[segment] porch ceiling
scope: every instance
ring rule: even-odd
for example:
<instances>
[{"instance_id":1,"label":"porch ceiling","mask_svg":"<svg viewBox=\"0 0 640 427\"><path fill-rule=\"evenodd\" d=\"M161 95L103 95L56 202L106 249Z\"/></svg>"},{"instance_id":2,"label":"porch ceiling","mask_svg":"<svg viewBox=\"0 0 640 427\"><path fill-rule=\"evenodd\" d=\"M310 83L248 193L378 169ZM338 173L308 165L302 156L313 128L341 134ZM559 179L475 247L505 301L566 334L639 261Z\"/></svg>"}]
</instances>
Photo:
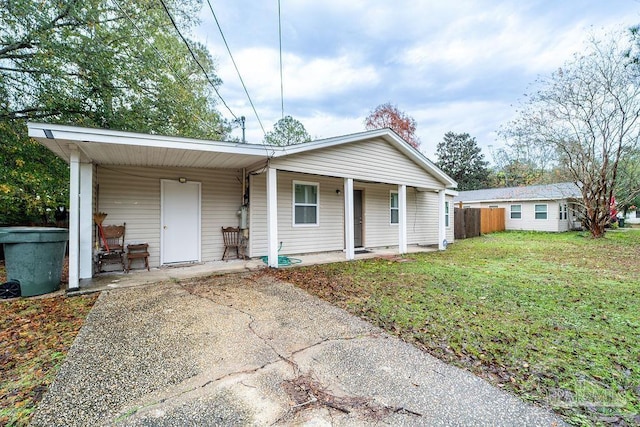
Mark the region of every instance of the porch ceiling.
<instances>
[{"instance_id":1,"label":"porch ceiling","mask_svg":"<svg viewBox=\"0 0 640 427\"><path fill-rule=\"evenodd\" d=\"M100 130L86 129L82 132L73 132L67 127L45 124L40 127L29 126L29 135L38 141L64 160L69 163L71 153L77 146L82 160L104 165L166 167L221 168L237 168L250 167L266 159L269 153L263 145L207 141L183 138L148 135Z\"/></svg>"}]
</instances>

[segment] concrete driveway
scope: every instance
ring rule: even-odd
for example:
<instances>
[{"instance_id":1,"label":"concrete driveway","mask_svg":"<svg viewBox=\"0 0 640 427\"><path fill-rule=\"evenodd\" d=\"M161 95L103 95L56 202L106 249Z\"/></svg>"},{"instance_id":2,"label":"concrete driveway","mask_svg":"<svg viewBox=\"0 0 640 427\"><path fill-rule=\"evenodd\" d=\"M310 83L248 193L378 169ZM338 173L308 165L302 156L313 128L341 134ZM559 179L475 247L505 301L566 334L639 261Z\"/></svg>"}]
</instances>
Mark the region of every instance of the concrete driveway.
<instances>
[{"instance_id":1,"label":"concrete driveway","mask_svg":"<svg viewBox=\"0 0 640 427\"><path fill-rule=\"evenodd\" d=\"M103 291L79 334L58 376L36 412L33 426L83 426L96 425L155 426L270 425L426 425L549 426L562 425L561 421L546 410L529 405L467 372L447 365L412 346L386 334L379 329L290 285L265 276L246 274L170 282L131 288Z\"/></svg>"}]
</instances>

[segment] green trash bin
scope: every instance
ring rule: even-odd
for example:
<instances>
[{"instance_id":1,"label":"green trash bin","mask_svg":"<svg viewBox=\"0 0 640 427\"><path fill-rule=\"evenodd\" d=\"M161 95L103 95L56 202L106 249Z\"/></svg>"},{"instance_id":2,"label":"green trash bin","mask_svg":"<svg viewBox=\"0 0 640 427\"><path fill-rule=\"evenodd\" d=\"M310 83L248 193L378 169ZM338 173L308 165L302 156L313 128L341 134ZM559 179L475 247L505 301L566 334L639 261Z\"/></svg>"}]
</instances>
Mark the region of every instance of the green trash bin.
<instances>
[{"instance_id":1,"label":"green trash bin","mask_svg":"<svg viewBox=\"0 0 640 427\"><path fill-rule=\"evenodd\" d=\"M19 280L22 296L33 296L53 292L59 289L64 258L68 236L68 230L60 228L36 227L0 227L0 243L4 243L5 264L7 280Z\"/></svg>"}]
</instances>

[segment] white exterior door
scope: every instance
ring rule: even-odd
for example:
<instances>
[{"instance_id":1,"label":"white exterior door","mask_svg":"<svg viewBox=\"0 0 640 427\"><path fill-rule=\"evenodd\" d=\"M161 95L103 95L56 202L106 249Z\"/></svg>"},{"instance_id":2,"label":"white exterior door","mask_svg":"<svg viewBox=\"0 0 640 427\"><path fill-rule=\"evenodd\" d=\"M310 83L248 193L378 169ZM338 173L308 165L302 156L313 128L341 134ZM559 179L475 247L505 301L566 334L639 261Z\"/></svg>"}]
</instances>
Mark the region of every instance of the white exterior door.
<instances>
[{"instance_id":1,"label":"white exterior door","mask_svg":"<svg viewBox=\"0 0 640 427\"><path fill-rule=\"evenodd\" d=\"M161 202L162 206L161 221L161 264L192 262L200 262L200 182L190 182L182 183L170 180L161 180Z\"/></svg>"}]
</instances>

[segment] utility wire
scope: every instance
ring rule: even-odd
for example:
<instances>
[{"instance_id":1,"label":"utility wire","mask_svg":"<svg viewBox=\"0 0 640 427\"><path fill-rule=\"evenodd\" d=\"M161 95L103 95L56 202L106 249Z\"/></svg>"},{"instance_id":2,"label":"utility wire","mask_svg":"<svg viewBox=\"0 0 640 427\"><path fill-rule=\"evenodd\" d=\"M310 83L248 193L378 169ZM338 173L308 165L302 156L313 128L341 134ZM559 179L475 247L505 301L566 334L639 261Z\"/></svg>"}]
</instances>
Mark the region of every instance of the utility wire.
<instances>
[{"instance_id":1,"label":"utility wire","mask_svg":"<svg viewBox=\"0 0 640 427\"><path fill-rule=\"evenodd\" d=\"M229 112L233 116L236 121L238 118L233 112L222 97L219 92L215 84L210 77L205 69L200 62L186 39L182 34L168 8L163 0L159 0L168 16L173 26L184 43L189 51L192 57L202 71L220 99Z\"/></svg>"},{"instance_id":2,"label":"utility wire","mask_svg":"<svg viewBox=\"0 0 640 427\"><path fill-rule=\"evenodd\" d=\"M207 0L208 5L211 12L218 28L226 48L236 71L243 88L251 106L258 122L262 130L264 135L266 136L266 132L264 127L246 87L237 65L232 54L220 24L215 13L211 4L210 0Z\"/></svg>"},{"instance_id":3,"label":"utility wire","mask_svg":"<svg viewBox=\"0 0 640 427\"><path fill-rule=\"evenodd\" d=\"M156 53L158 57L173 73L178 79L185 89L189 89L188 88L185 77L166 60L163 55L154 44L150 43L146 35L135 22L125 9L121 6L118 0L113 0L114 3L118 8L126 17L142 38ZM194 117L198 120L203 124L216 132L224 133L224 131L220 129L217 129L211 125L208 121L206 121L196 114L192 113Z\"/></svg>"},{"instance_id":4,"label":"utility wire","mask_svg":"<svg viewBox=\"0 0 640 427\"><path fill-rule=\"evenodd\" d=\"M283 84L283 73L282 50L282 37L281 14L281 2L282 1L278 0L278 23L279 45L279 50L280 72L280 81L281 103L281 118L284 118L284 107Z\"/></svg>"}]
</instances>

